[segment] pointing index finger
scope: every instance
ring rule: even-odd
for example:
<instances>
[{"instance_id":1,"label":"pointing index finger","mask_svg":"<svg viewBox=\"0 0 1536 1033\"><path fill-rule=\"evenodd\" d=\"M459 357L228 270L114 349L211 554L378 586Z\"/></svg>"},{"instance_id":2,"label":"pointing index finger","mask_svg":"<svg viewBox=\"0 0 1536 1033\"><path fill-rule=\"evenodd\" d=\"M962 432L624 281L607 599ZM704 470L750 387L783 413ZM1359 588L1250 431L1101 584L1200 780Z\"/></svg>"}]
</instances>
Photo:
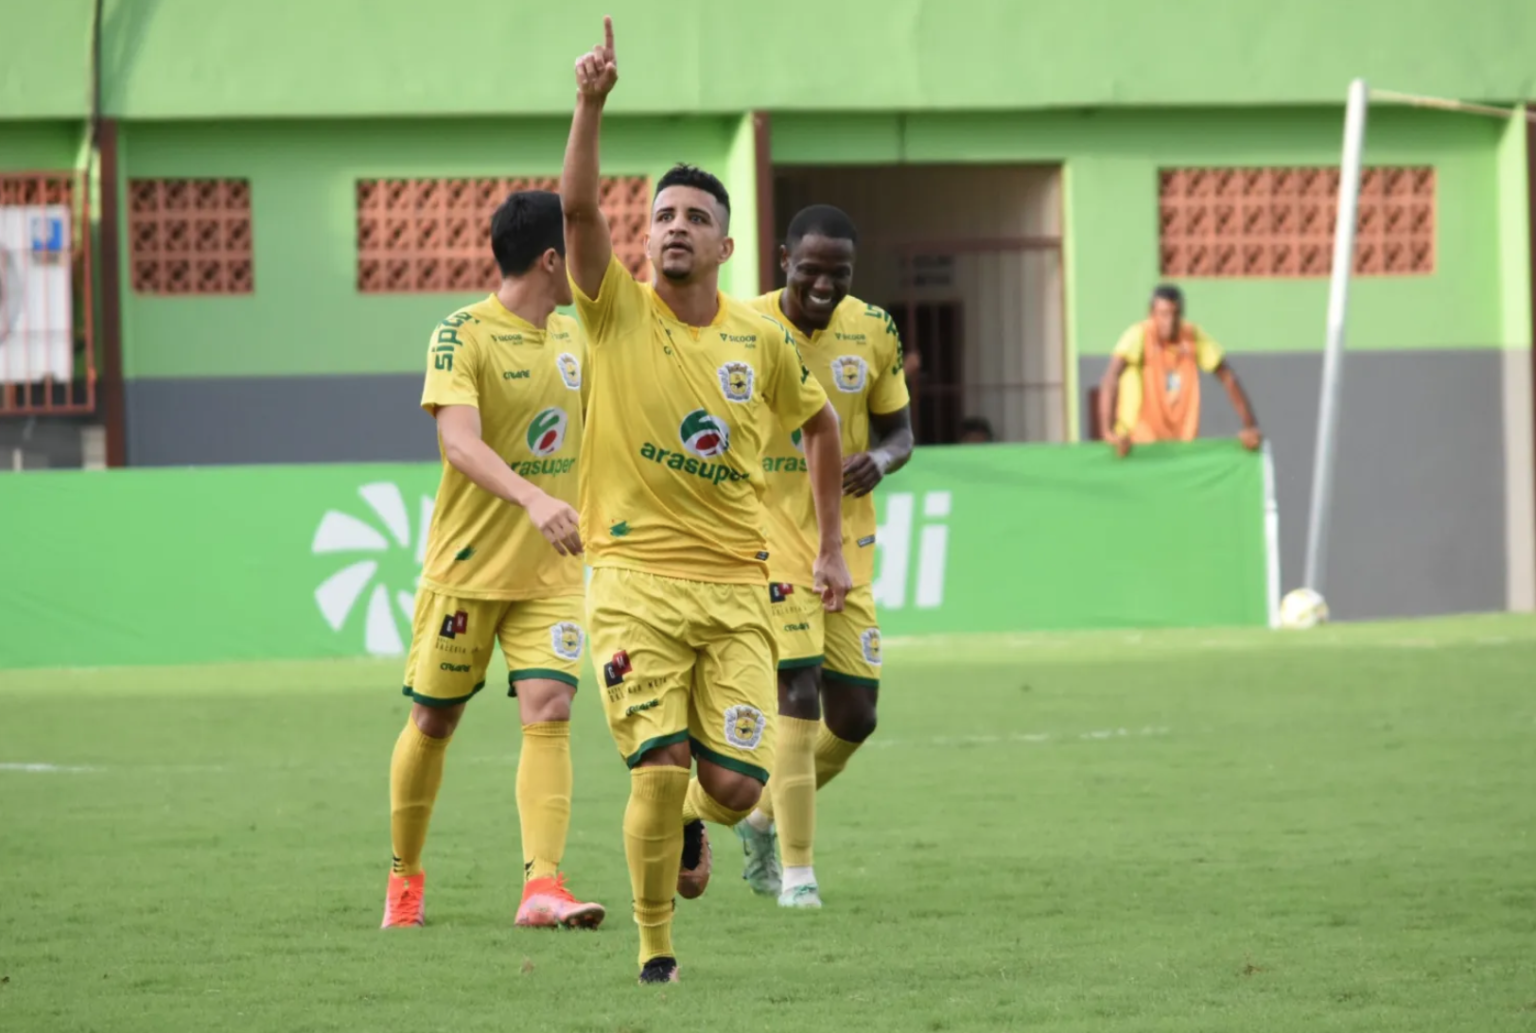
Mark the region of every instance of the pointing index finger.
<instances>
[{"instance_id":1,"label":"pointing index finger","mask_svg":"<svg viewBox=\"0 0 1536 1033\"><path fill-rule=\"evenodd\" d=\"M614 42L613 25L611 16L604 16L604 33L605 47L611 57L614 52Z\"/></svg>"}]
</instances>

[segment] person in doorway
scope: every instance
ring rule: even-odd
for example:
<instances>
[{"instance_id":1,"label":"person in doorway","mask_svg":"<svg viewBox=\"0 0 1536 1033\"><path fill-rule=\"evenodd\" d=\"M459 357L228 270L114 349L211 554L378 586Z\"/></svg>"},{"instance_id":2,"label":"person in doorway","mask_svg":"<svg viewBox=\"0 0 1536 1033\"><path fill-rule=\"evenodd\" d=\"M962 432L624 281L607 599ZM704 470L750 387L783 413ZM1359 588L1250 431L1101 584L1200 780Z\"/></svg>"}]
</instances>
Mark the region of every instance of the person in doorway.
<instances>
[{"instance_id":1,"label":"person in doorway","mask_svg":"<svg viewBox=\"0 0 1536 1033\"><path fill-rule=\"evenodd\" d=\"M989 421L985 417L973 416L962 420L959 426L958 444L974 444L991 443L996 440L995 434Z\"/></svg>"},{"instance_id":2,"label":"person in doorway","mask_svg":"<svg viewBox=\"0 0 1536 1033\"><path fill-rule=\"evenodd\" d=\"M1178 287L1165 284L1154 289L1148 318L1126 330L1117 343L1100 386L1099 415L1106 439L1121 457L1128 454L1133 445L1164 441L1191 441L1198 435L1200 416L1200 372L1212 373L1222 384L1242 424L1239 440L1252 451L1263 442L1250 401L1218 343L1197 326L1184 320L1184 297Z\"/></svg>"}]
</instances>

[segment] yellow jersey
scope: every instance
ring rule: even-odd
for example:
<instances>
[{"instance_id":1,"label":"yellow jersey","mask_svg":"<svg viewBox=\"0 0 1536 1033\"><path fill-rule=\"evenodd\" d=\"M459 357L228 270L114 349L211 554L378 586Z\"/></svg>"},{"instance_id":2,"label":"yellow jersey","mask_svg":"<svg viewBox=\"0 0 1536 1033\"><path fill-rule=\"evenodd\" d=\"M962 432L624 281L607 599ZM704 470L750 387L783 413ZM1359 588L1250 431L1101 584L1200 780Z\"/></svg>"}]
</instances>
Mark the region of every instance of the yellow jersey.
<instances>
[{"instance_id":1,"label":"yellow jersey","mask_svg":"<svg viewBox=\"0 0 1536 1033\"><path fill-rule=\"evenodd\" d=\"M781 290L757 298L750 304L789 328L805 365L822 385L840 418L844 458L870 448L870 415L894 413L910 403L903 367L903 348L893 319L882 309L850 296L839 303L826 329L807 336L791 324L781 308ZM769 489L764 499L768 528L771 579L777 582L808 586L818 548L819 535L798 423L777 423L771 428L772 438L763 463ZM876 519L873 495L858 498L843 496L842 517L844 554L855 586L869 584L873 578Z\"/></svg>"},{"instance_id":2,"label":"yellow jersey","mask_svg":"<svg viewBox=\"0 0 1536 1033\"><path fill-rule=\"evenodd\" d=\"M578 495L578 469L582 438L587 358L584 336L576 320L553 313L542 331L506 309L495 294L444 319L431 334L421 407L435 416L441 406L465 405L479 408L483 441L517 473L552 496L575 506ZM522 509L483 490L448 462L445 456L426 548L421 585L465 598L523 600L582 594L585 586L582 558L559 556Z\"/></svg>"},{"instance_id":3,"label":"yellow jersey","mask_svg":"<svg viewBox=\"0 0 1536 1033\"><path fill-rule=\"evenodd\" d=\"M1139 422L1144 393L1143 372L1146 324L1144 320L1128 328L1117 341L1112 354L1125 359L1126 365L1118 384L1115 429L1118 434L1130 434ZM1198 368L1205 373L1214 373L1225 359L1224 349L1198 326L1185 321L1183 325L1193 340Z\"/></svg>"},{"instance_id":4,"label":"yellow jersey","mask_svg":"<svg viewBox=\"0 0 1536 1033\"><path fill-rule=\"evenodd\" d=\"M702 328L681 323L650 286L637 282L615 258L610 262L596 298L589 298L573 283L577 311L589 339L591 391L580 472L582 533L591 566L636 570L679 579L726 584L766 584L769 558L761 501L765 486L763 465L770 412L798 427L826 405L826 393L801 363L787 327L722 293L715 321Z\"/></svg>"}]
</instances>

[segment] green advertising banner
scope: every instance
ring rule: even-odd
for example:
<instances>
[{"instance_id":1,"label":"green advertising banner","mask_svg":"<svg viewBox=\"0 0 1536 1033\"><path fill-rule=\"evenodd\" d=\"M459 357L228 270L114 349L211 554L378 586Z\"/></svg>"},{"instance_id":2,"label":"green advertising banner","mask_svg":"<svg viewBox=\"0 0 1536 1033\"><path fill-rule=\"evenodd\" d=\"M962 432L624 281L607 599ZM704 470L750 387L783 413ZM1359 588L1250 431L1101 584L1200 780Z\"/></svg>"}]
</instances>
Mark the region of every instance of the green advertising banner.
<instances>
[{"instance_id":1,"label":"green advertising banner","mask_svg":"<svg viewBox=\"0 0 1536 1033\"><path fill-rule=\"evenodd\" d=\"M178 468L24 473L0 479L0 668L182 663L359 656L403 656L438 471L436 464ZM1263 625L1271 609L1271 536L1266 534L1265 460L1227 441L1145 448L1120 462L1101 446L978 446L925 448L880 490L876 591L886 635L1079 628Z\"/></svg>"}]
</instances>

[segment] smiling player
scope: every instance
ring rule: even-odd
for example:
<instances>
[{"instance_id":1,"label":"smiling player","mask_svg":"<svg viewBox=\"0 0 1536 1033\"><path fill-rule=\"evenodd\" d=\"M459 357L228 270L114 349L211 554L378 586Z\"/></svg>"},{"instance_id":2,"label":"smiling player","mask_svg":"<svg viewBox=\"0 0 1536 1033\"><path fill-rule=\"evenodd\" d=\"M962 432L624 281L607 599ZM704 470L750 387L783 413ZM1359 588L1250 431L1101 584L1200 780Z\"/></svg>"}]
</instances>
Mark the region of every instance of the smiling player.
<instances>
[{"instance_id":1,"label":"smiling player","mask_svg":"<svg viewBox=\"0 0 1536 1033\"><path fill-rule=\"evenodd\" d=\"M840 418L844 466L843 537L854 585L841 612L824 614L809 591L816 523L800 451L803 436L778 425L766 460L772 620L778 643L780 739L771 790L748 819L735 827L746 852L745 877L755 892L774 896L785 907L816 908L822 905L813 866L816 791L842 771L853 754L874 731L881 664L880 635L872 589L875 513L871 490L910 458L913 444L901 341L889 314L850 295L858 235L848 215L833 206L819 205L804 209L792 219L780 256L787 287L758 298L753 306L792 327L803 362L823 385ZM775 832L782 840L783 874L775 850Z\"/></svg>"}]
</instances>

